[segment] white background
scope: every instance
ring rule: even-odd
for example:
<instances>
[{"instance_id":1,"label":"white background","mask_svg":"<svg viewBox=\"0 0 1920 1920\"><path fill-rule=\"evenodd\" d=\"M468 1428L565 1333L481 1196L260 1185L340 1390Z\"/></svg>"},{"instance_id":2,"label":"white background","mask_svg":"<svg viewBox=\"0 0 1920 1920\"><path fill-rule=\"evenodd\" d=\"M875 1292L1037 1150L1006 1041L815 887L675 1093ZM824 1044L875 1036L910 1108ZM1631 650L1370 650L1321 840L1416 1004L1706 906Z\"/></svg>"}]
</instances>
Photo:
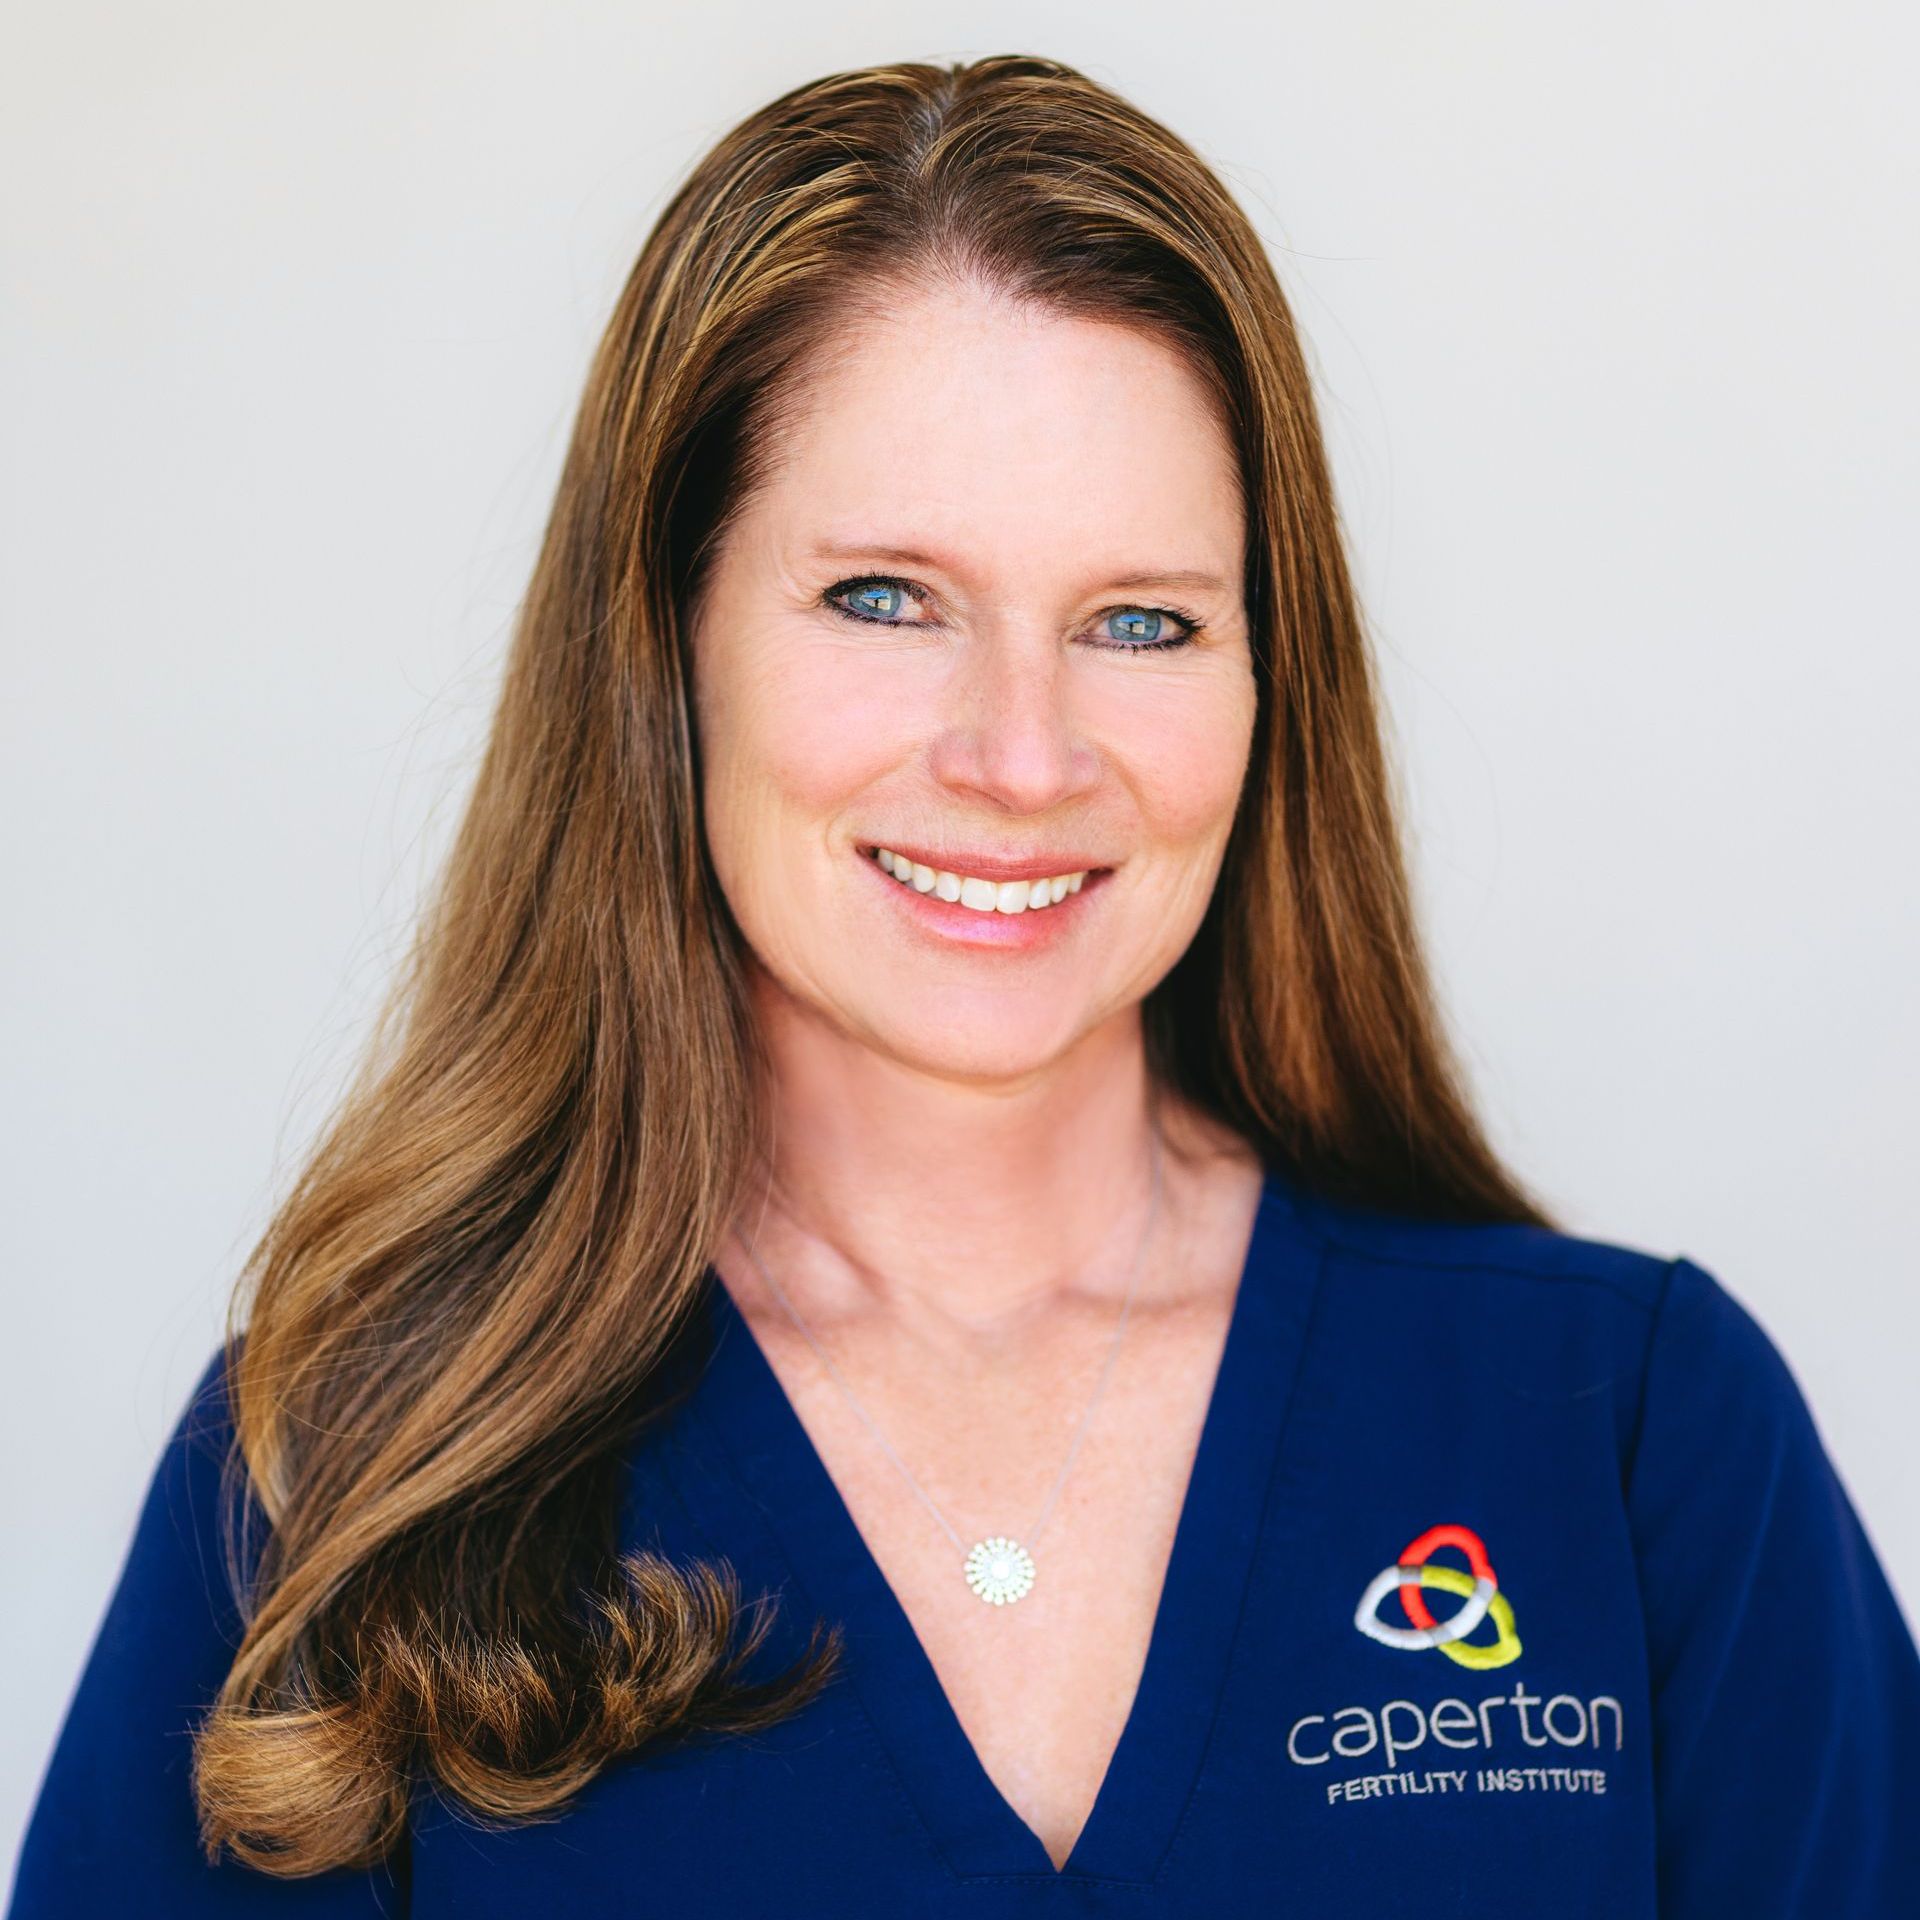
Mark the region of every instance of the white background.
<instances>
[{"instance_id":1,"label":"white background","mask_svg":"<svg viewBox=\"0 0 1920 1920\"><path fill-rule=\"evenodd\" d=\"M1363 592L1375 624L1431 953L1498 1145L1581 1233L1700 1260L1749 1306L1786 1352L1911 1620L1920 1597L1915 1271L1920 657L1912 609L1916 509L1914 29L1892 6L1392 4L1139 7L506 3L65 5L14 12L0 85L0 574L5 1040L0 1631L10 1696L0 1720L0 1842L11 1852L162 1443L214 1345L229 1284L342 1077L469 776L593 341L663 196L714 138L764 99L826 71L884 60L1036 51L1080 64L1196 143L1259 221L1311 346Z\"/></svg>"}]
</instances>

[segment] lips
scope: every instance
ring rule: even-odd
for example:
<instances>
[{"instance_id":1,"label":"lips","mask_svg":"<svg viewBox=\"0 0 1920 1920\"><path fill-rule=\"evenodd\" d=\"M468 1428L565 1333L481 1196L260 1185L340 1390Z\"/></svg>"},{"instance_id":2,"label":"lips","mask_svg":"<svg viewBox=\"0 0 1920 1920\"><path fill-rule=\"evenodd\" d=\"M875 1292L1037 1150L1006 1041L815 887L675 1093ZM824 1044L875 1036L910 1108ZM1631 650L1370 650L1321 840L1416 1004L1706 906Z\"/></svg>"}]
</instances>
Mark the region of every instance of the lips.
<instances>
[{"instance_id":1,"label":"lips","mask_svg":"<svg viewBox=\"0 0 1920 1920\"><path fill-rule=\"evenodd\" d=\"M1046 879L1078 873L1105 872L1111 866L1086 851L1074 849L1017 855L983 849L933 848L889 840L862 844L860 850L867 858L876 858L882 851L936 873L949 872L961 879L975 877L995 882Z\"/></svg>"},{"instance_id":2,"label":"lips","mask_svg":"<svg viewBox=\"0 0 1920 1920\"><path fill-rule=\"evenodd\" d=\"M858 856L899 903L909 920L940 940L968 946L1029 951L1047 946L1085 911L1083 902L1110 880L1113 869L1104 866L1001 881L917 863L884 847Z\"/></svg>"}]
</instances>

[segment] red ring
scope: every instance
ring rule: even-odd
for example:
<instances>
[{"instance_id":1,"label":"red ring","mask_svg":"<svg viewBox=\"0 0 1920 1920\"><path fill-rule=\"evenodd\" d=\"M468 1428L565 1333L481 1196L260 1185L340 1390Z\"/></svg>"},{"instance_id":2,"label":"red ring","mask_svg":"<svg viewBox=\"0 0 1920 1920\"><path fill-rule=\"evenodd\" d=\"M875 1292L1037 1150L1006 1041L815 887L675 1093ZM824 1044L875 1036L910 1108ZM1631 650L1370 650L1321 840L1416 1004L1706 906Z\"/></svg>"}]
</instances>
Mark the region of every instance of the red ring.
<instances>
[{"instance_id":1,"label":"red ring","mask_svg":"<svg viewBox=\"0 0 1920 1920\"><path fill-rule=\"evenodd\" d=\"M1417 1571L1440 1546L1453 1546L1465 1554L1475 1578L1485 1578L1496 1591L1499 1585L1482 1540L1468 1527L1444 1523L1428 1529L1407 1546L1396 1560L1404 1575L1397 1591L1404 1611L1414 1626L1429 1630L1437 1624L1423 1597Z\"/></svg>"}]
</instances>

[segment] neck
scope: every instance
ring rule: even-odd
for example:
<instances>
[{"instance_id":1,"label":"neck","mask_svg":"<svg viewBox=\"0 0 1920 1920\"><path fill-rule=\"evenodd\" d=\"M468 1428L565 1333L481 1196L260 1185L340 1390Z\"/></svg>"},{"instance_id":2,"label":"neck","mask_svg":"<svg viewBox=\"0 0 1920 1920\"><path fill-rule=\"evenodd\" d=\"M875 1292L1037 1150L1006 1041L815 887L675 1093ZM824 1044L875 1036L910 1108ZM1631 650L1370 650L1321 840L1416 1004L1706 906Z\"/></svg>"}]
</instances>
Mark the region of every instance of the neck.
<instances>
[{"instance_id":1,"label":"neck","mask_svg":"<svg viewBox=\"0 0 1920 1920\"><path fill-rule=\"evenodd\" d=\"M822 1330L840 1319L894 1319L934 1336L941 1331L987 1337L1017 1331L1069 1299L1119 1306L1148 1220L1154 1126L1162 1127L1162 1214L1173 1211L1183 1119L1151 1082L1137 1009L1097 1030L1045 1068L1013 1079L940 1077L850 1040L783 996L763 996L768 1157L749 1177L734 1222L812 1326Z\"/></svg>"}]
</instances>

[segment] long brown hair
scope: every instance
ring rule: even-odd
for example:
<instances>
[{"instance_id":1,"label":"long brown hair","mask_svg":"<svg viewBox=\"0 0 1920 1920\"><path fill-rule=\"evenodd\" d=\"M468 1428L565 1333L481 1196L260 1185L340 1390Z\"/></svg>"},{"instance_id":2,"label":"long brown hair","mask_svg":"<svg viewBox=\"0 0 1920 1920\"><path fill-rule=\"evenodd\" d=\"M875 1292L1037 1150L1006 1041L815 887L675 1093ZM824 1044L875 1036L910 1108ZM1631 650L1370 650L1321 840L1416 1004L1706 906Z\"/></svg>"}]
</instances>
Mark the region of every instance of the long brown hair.
<instances>
[{"instance_id":1,"label":"long brown hair","mask_svg":"<svg viewBox=\"0 0 1920 1920\"><path fill-rule=\"evenodd\" d=\"M799 1709L833 1673L842 1642L826 1621L786 1672L750 1685L743 1665L772 1623L727 1564L620 1552L616 1510L621 1449L674 1403L670 1361L760 1141L741 942L703 847L686 636L715 538L741 503L807 357L826 348L865 266L969 277L1069 313L1152 328L1202 375L1232 429L1248 508L1247 594L1260 699L1251 766L1215 895L1195 941L1142 1007L1151 1070L1329 1198L1430 1217L1551 1224L1483 1139L1444 1039L1415 930L1363 626L1348 571L1308 374L1290 312L1256 234L1212 170L1175 135L1067 65L1029 56L839 72L791 91L728 132L672 197L646 241L595 354L474 793L354 1084L249 1258L230 1311L223 1356L233 1423L226 1542L246 1631L195 1749L204 1845L287 1877L378 1860L402 1835L411 1783L428 1779L485 1823L549 1814L608 1763L654 1741L765 1724Z\"/></svg>"}]
</instances>

